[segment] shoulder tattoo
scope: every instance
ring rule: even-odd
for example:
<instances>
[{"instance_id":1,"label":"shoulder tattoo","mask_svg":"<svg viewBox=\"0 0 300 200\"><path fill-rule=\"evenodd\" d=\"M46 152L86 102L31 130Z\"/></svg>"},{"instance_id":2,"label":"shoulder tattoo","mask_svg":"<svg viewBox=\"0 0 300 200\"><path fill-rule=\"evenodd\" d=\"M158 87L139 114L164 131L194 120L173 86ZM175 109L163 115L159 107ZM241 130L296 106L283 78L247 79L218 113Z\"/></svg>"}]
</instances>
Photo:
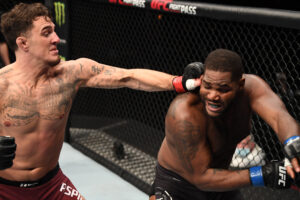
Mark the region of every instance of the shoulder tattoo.
<instances>
[{"instance_id":1,"label":"shoulder tattoo","mask_svg":"<svg viewBox=\"0 0 300 200\"><path fill-rule=\"evenodd\" d=\"M177 153L184 166L188 171L192 173L194 171L192 163L193 159L195 159L196 155L198 151L201 138L201 134L200 127L199 125L193 125L195 124L190 121L186 120L181 120L175 122L174 126L171 131L172 132L174 133L175 140Z\"/></svg>"}]
</instances>

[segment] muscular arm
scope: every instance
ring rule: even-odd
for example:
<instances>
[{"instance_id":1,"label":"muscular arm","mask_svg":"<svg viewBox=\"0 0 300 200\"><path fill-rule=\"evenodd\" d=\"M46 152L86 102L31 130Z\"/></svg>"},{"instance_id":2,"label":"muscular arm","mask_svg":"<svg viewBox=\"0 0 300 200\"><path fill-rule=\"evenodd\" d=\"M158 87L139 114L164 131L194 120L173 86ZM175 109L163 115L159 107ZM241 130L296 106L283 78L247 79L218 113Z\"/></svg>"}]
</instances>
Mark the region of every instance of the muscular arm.
<instances>
[{"instance_id":1,"label":"muscular arm","mask_svg":"<svg viewBox=\"0 0 300 200\"><path fill-rule=\"evenodd\" d=\"M250 103L253 110L268 123L277 134L281 142L283 142L291 136L300 135L300 126L296 121L288 112L284 104L281 100L272 90L267 83L258 77L253 75L249 75L247 79L248 85L246 89L249 91L250 99Z\"/></svg>"},{"instance_id":2,"label":"muscular arm","mask_svg":"<svg viewBox=\"0 0 300 200\"><path fill-rule=\"evenodd\" d=\"M277 135L279 139L282 143L289 138L293 136L300 136L300 128L299 124L288 112L284 104L281 100L271 89L267 83L260 78L256 76L252 75L248 75L246 85L246 89L249 93L251 107L260 117L270 125ZM293 168L299 173L300 171L300 164L296 157L292 161ZM294 172L288 167L288 172L290 176L294 178Z\"/></svg>"},{"instance_id":3,"label":"muscular arm","mask_svg":"<svg viewBox=\"0 0 300 200\"><path fill-rule=\"evenodd\" d=\"M173 153L171 160L175 160L174 164L177 172L187 180L198 188L205 191L228 191L250 185L249 170L239 170L233 171L233 170L210 168L213 157L210 143L206 134L207 130L207 124L206 120L202 115L199 107L188 105L185 98L177 97L170 107L166 117L166 140L169 147Z\"/></svg>"},{"instance_id":4,"label":"muscular arm","mask_svg":"<svg viewBox=\"0 0 300 200\"><path fill-rule=\"evenodd\" d=\"M175 76L170 75L162 72L152 70L144 69L124 69L110 66L98 63L92 60L86 58L82 58L75 61L79 72L78 76L82 81L80 86L83 87L106 88L118 88L127 87L132 89L148 91L158 91L173 90L172 80Z\"/></svg>"}]
</instances>

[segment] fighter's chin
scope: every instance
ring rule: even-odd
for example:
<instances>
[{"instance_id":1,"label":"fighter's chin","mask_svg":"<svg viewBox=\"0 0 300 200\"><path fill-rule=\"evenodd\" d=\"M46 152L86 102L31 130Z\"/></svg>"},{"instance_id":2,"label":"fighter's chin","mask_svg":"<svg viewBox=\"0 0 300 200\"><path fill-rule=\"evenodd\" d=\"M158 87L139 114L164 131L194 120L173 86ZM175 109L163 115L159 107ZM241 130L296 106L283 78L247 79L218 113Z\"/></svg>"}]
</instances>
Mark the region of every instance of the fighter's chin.
<instances>
[{"instance_id":1,"label":"fighter's chin","mask_svg":"<svg viewBox=\"0 0 300 200\"><path fill-rule=\"evenodd\" d=\"M60 56L57 56L56 58L48 61L49 65L54 66L60 63L61 59Z\"/></svg>"},{"instance_id":2,"label":"fighter's chin","mask_svg":"<svg viewBox=\"0 0 300 200\"><path fill-rule=\"evenodd\" d=\"M214 118L218 117L222 115L222 112L213 112L207 109L206 110L207 115L213 118Z\"/></svg>"}]
</instances>

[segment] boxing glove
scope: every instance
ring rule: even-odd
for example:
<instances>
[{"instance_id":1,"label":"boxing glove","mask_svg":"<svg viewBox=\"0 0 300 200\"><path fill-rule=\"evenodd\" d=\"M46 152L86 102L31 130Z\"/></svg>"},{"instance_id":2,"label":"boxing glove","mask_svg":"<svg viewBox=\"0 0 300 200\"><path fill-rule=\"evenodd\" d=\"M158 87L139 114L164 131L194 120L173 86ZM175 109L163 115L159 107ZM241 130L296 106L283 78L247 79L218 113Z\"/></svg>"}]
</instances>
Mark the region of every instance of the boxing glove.
<instances>
[{"instance_id":1,"label":"boxing glove","mask_svg":"<svg viewBox=\"0 0 300 200\"><path fill-rule=\"evenodd\" d=\"M13 160L15 157L16 146L14 137L4 136L0 136L0 170L2 170L11 167L13 164Z\"/></svg>"},{"instance_id":2,"label":"boxing glove","mask_svg":"<svg viewBox=\"0 0 300 200\"><path fill-rule=\"evenodd\" d=\"M296 157L297 158L299 158L300 156L300 136L293 136L289 138L284 142L284 152L285 154L290 160Z\"/></svg>"},{"instance_id":3,"label":"boxing glove","mask_svg":"<svg viewBox=\"0 0 300 200\"><path fill-rule=\"evenodd\" d=\"M300 165L300 159L299 161L300 155L300 136L293 136L289 138L284 142L284 152L287 158L290 160L294 158L297 158ZM295 173L295 177L294 184L299 187L300 187L300 173Z\"/></svg>"},{"instance_id":4,"label":"boxing glove","mask_svg":"<svg viewBox=\"0 0 300 200\"><path fill-rule=\"evenodd\" d=\"M249 168L250 175L250 179L253 186L266 186L275 189L289 189L291 186L293 181L291 177L287 174L286 168L283 161L272 161L272 162L263 166L258 166Z\"/></svg>"},{"instance_id":5,"label":"boxing glove","mask_svg":"<svg viewBox=\"0 0 300 200\"><path fill-rule=\"evenodd\" d=\"M200 85L199 85L195 79L198 79L204 72L204 65L200 62L194 62L187 65L184 70L183 76L179 76L174 78L172 83L177 93L183 93L189 91L196 92Z\"/></svg>"}]
</instances>

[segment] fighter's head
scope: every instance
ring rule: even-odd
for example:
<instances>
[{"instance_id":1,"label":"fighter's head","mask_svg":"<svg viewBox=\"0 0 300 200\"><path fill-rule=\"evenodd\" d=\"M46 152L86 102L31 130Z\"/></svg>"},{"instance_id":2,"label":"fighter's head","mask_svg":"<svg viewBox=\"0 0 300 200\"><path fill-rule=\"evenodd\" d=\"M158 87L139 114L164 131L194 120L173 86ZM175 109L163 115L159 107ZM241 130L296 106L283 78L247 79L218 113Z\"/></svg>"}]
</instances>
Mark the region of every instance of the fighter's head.
<instances>
[{"instance_id":1,"label":"fighter's head","mask_svg":"<svg viewBox=\"0 0 300 200\"><path fill-rule=\"evenodd\" d=\"M49 11L45 6L40 3L29 4L21 3L19 4L18 4L12 9L8 12L4 13L1 17L1 31L2 31L7 43L12 50L16 50L18 47L16 43L16 40L19 36L24 35L33 28L33 23L36 18L42 16L51 19L52 17Z\"/></svg>"},{"instance_id":2,"label":"fighter's head","mask_svg":"<svg viewBox=\"0 0 300 200\"><path fill-rule=\"evenodd\" d=\"M231 103L236 96L239 91L243 88L245 81L243 77L243 66L241 58L238 54L232 51L224 49L218 49L211 52L207 57L204 64L205 69L200 90L200 94L206 109L207 114L212 117L217 117L221 115Z\"/></svg>"}]
</instances>

